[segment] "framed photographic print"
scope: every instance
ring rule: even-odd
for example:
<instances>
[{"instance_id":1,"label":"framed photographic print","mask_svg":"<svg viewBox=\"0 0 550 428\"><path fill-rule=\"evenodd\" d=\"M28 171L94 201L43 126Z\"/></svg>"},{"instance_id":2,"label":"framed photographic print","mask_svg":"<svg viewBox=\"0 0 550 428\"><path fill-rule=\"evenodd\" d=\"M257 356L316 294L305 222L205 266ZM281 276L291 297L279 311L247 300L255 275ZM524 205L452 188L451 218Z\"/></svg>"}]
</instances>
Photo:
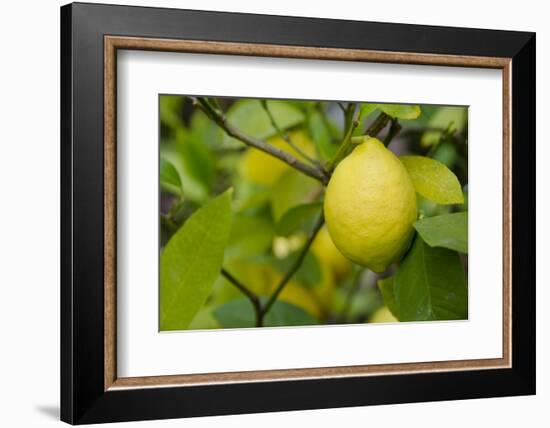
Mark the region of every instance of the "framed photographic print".
<instances>
[{"instance_id":1,"label":"framed photographic print","mask_svg":"<svg viewBox=\"0 0 550 428\"><path fill-rule=\"evenodd\" d=\"M535 394L535 35L531 33L75 3L61 8L62 193L61 420L76 424L530 394Z\"/></svg>"}]
</instances>

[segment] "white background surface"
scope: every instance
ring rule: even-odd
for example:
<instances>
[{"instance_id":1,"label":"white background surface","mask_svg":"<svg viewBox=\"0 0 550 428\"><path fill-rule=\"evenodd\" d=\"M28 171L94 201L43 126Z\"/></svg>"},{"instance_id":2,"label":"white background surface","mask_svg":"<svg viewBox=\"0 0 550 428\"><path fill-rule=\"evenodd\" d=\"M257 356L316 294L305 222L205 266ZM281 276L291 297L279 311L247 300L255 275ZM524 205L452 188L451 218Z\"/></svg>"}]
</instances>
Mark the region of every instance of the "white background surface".
<instances>
[{"instance_id":1,"label":"white background surface","mask_svg":"<svg viewBox=\"0 0 550 428\"><path fill-rule=\"evenodd\" d=\"M0 425L8 427L45 427L58 425L59 333L59 84L59 0L3 2L0 13L3 52L0 73L0 140L3 149L0 158L0 190L2 197L0 213L0 322L2 337L0 359ZM538 154L537 252L538 396L324 410L133 423L123 426L196 427L362 426L455 427L492 425L504 428L522 426L544 426L548 424L547 408L550 403L550 370L549 366L550 318L544 304L550 297L548 268L550 232L547 219L550 207L548 196L550 146L544 130L550 111L548 107L550 34L544 2L531 0L519 2L484 2L464 0L443 6L440 1L415 2L396 0L391 4L342 0L335 2L297 2L293 0L280 0L266 3L237 0L229 2L223 0L149 1L126 1L131 4L187 7L191 8L353 19L537 31L537 90Z\"/></svg>"},{"instance_id":2,"label":"white background surface","mask_svg":"<svg viewBox=\"0 0 550 428\"><path fill-rule=\"evenodd\" d=\"M257 58L154 52L123 51L119 53L117 75L118 165L118 272L118 375L122 377L297 368L494 358L502 357L502 262L495 254L502 254L502 223L494 220L502 217L502 70L386 64L352 63L289 59ZM159 93L202 94L310 99L329 99L464 105L469 105L468 141L469 145L469 316L467 321L251 329L158 333L158 97ZM491 169L486 168L486 159L493 159ZM224 359L219 359L219 349L224 349ZM324 85L325 81L340 82L336 85ZM216 79L222 72L225 79Z\"/></svg>"}]
</instances>

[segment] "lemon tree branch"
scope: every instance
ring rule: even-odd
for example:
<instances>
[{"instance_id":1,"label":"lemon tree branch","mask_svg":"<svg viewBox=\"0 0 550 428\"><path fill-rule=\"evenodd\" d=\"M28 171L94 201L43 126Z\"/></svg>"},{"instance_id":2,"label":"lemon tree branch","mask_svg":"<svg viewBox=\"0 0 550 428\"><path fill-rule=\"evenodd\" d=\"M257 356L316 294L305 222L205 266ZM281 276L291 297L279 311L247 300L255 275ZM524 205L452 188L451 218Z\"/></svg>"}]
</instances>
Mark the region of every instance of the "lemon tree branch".
<instances>
[{"instance_id":1,"label":"lemon tree branch","mask_svg":"<svg viewBox=\"0 0 550 428\"><path fill-rule=\"evenodd\" d=\"M354 130L356 129L360 122L361 110L355 119L352 118L355 113L355 104L350 104L346 113L346 122L349 123L346 127L346 132L342 142L333 158L329 162L327 166L327 171L332 172L340 160L344 158L349 148Z\"/></svg>"},{"instance_id":2,"label":"lemon tree branch","mask_svg":"<svg viewBox=\"0 0 550 428\"><path fill-rule=\"evenodd\" d=\"M238 280L226 269L222 267L221 273L227 280L244 294L249 299L253 306L255 311L256 317L256 325L261 326L263 316L261 303L257 295L250 290L243 284Z\"/></svg>"},{"instance_id":3,"label":"lemon tree branch","mask_svg":"<svg viewBox=\"0 0 550 428\"><path fill-rule=\"evenodd\" d=\"M395 136L401 131L402 127L399 123L397 119L391 119L390 129L389 129L388 133L383 142L383 144L387 147Z\"/></svg>"},{"instance_id":4,"label":"lemon tree branch","mask_svg":"<svg viewBox=\"0 0 550 428\"><path fill-rule=\"evenodd\" d=\"M308 161L313 164L317 166L319 165L316 160L315 160L309 156L294 143L288 134L283 131L278 125L272 113L267 104L267 101L262 99L260 102L269 119L271 124L279 136L281 138L293 149L301 156Z\"/></svg>"},{"instance_id":5,"label":"lemon tree branch","mask_svg":"<svg viewBox=\"0 0 550 428\"><path fill-rule=\"evenodd\" d=\"M279 295L295 273L300 267L319 231L324 223L324 216L322 211L315 225L306 242L292 265L285 275L281 280L275 290L262 308L262 318L270 309L275 302Z\"/></svg>"},{"instance_id":6,"label":"lemon tree branch","mask_svg":"<svg viewBox=\"0 0 550 428\"><path fill-rule=\"evenodd\" d=\"M385 113L382 112L375 120L371 125L366 131L365 134L371 137L376 137L386 126L391 119L391 117Z\"/></svg>"},{"instance_id":7,"label":"lemon tree branch","mask_svg":"<svg viewBox=\"0 0 550 428\"><path fill-rule=\"evenodd\" d=\"M344 115L344 129L347 130L352 126L353 119L355 114L356 106L356 104L350 102L344 110L343 109Z\"/></svg>"},{"instance_id":8,"label":"lemon tree branch","mask_svg":"<svg viewBox=\"0 0 550 428\"><path fill-rule=\"evenodd\" d=\"M204 113L230 136L239 140L245 144L267 153L279 159L294 168L326 185L329 178L325 171L320 168L311 166L301 161L290 154L275 147L262 140L246 135L229 123L226 118L223 112L214 107L204 97L190 97L196 107L201 109Z\"/></svg>"},{"instance_id":9,"label":"lemon tree branch","mask_svg":"<svg viewBox=\"0 0 550 428\"><path fill-rule=\"evenodd\" d=\"M364 140L365 136L373 137L377 137L379 133L383 130L391 119L391 117L385 113L381 113L374 121L368 129L366 130L364 135L356 136L351 136L351 144L361 144Z\"/></svg>"}]
</instances>

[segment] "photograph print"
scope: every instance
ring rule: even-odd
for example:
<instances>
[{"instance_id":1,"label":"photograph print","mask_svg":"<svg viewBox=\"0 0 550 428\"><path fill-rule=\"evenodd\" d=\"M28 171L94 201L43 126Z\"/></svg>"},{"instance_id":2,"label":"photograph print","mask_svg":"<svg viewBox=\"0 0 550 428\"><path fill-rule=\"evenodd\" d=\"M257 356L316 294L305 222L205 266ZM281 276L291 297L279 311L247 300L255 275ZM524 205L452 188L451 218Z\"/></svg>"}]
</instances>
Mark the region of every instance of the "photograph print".
<instances>
[{"instance_id":1,"label":"photograph print","mask_svg":"<svg viewBox=\"0 0 550 428\"><path fill-rule=\"evenodd\" d=\"M462 106L394 104L370 102L262 99L177 95L159 95L159 182L160 278L159 331L167 331L439 321L468 320L468 107Z\"/></svg>"}]
</instances>

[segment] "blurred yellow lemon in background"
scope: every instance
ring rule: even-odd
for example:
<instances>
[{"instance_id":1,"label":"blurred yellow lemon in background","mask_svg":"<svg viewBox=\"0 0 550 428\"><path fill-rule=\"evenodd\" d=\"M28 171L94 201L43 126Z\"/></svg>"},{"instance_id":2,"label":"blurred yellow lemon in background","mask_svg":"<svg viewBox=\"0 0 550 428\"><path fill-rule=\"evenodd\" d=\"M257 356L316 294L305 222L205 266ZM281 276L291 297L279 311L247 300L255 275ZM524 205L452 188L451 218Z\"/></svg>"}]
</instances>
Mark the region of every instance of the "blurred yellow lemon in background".
<instances>
[{"instance_id":1,"label":"blurred yellow lemon in background","mask_svg":"<svg viewBox=\"0 0 550 428\"><path fill-rule=\"evenodd\" d=\"M244 179L253 183L266 186L270 186L277 182L282 175L292 167L269 154L255 148L249 148L242 157L238 166L238 173ZM307 155L311 157L315 157L315 149L313 143L305 133L301 131L289 132L290 141ZM303 161L305 159L291 147L283 138L277 136L269 139L267 142L277 148L286 152Z\"/></svg>"},{"instance_id":2,"label":"blurred yellow lemon in background","mask_svg":"<svg viewBox=\"0 0 550 428\"><path fill-rule=\"evenodd\" d=\"M387 307L388 306L383 306L374 312L374 313L369 320L370 323L381 323L394 322L398 322L398 321L393 315Z\"/></svg>"},{"instance_id":3,"label":"blurred yellow lemon in background","mask_svg":"<svg viewBox=\"0 0 550 428\"><path fill-rule=\"evenodd\" d=\"M319 284L307 285L295 280L289 281L283 289L279 296L280 300L294 305L300 307L318 319L322 319L327 313L330 307L335 290L334 281L330 269L325 265L321 265L321 280ZM282 278L281 274L275 276L270 288L270 292L273 292Z\"/></svg>"},{"instance_id":4,"label":"blurred yellow lemon in background","mask_svg":"<svg viewBox=\"0 0 550 428\"><path fill-rule=\"evenodd\" d=\"M326 265L332 272L335 280L340 280L346 276L351 270L352 265L351 261L342 255L333 242L326 227L324 227L318 232L317 236L312 244L312 250L315 254L322 265Z\"/></svg>"},{"instance_id":5,"label":"blurred yellow lemon in background","mask_svg":"<svg viewBox=\"0 0 550 428\"><path fill-rule=\"evenodd\" d=\"M352 153L338 164L327 186L324 207L325 218L330 236L336 246L347 258L376 272L383 272L391 264L399 259L407 249L413 235L413 223L417 217L416 196L412 181L400 160L377 139L367 137L364 142L355 148Z\"/></svg>"}]
</instances>

